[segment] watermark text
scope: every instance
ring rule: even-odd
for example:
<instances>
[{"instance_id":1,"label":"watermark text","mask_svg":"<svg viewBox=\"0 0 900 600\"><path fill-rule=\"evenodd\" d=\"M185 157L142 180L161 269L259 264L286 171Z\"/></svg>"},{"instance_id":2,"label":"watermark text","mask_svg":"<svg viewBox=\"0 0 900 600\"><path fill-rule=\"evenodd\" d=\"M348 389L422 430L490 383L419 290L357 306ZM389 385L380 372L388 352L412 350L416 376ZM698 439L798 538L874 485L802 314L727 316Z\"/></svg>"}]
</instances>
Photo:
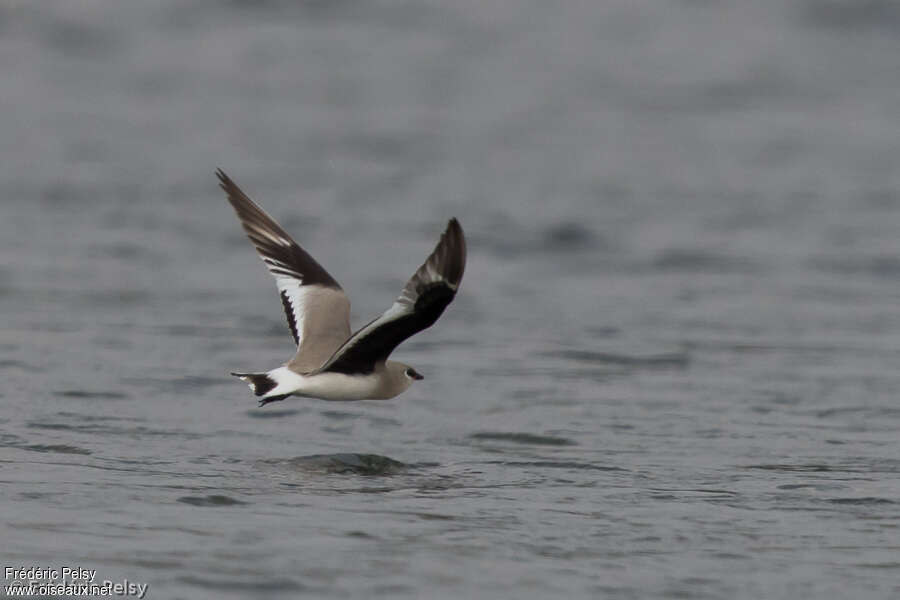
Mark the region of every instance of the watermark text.
<instances>
[{"instance_id":1,"label":"watermark text","mask_svg":"<svg viewBox=\"0 0 900 600\"><path fill-rule=\"evenodd\" d=\"M148 592L149 584L135 582L125 579L120 581L98 580L96 569L67 566L53 567L23 566L4 566L4 590L7 597L29 597L33 596L50 597L114 597L134 597L143 600Z\"/></svg>"}]
</instances>

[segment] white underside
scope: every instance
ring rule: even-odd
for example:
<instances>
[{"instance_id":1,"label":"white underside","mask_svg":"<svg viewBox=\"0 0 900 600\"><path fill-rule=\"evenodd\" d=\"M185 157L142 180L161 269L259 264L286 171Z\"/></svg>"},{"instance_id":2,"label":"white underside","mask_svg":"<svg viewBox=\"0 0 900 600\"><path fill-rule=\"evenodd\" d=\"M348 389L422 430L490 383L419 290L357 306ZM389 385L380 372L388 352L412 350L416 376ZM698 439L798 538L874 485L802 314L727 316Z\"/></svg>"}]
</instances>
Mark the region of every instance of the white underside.
<instances>
[{"instance_id":1,"label":"white underside","mask_svg":"<svg viewBox=\"0 0 900 600\"><path fill-rule=\"evenodd\" d=\"M366 375L348 375L336 373L321 373L309 376L296 373L286 367L280 367L268 372L268 376L277 382L276 386L261 398L264 398L289 394L335 401L349 401L369 399L384 399L392 397L403 391L402 388L391 394L383 379L384 373L379 371Z\"/></svg>"}]
</instances>

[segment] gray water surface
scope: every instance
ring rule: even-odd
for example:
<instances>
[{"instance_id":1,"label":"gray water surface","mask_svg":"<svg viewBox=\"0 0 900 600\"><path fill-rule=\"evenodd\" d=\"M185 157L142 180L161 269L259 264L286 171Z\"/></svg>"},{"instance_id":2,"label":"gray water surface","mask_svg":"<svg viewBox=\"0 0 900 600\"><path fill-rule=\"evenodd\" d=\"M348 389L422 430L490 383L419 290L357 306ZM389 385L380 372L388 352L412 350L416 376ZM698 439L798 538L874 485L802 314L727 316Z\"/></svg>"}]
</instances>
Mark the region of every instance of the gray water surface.
<instances>
[{"instance_id":1,"label":"gray water surface","mask_svg":"<svg viewBox=\"0 0 900 600\"><path fill-rule=\"evenodd\" d=\"M886 598L900 596L900 85L900 9L885 1L473 2L117 2L61 0L0 6L0 556L3 566L77 566L98 570L98 579L149 583L148 598ZM387 402L336 403L294 398L262 408L229 370L269 370L291 356L291 340L274 286L216 185L214 169L221 166L341 282L351 299L357 327L385 309L455 215L469 240L469 262L460 293L436 326L408 341L393 355L426 375L405 394Z\"/></svg>"}]
</instances>

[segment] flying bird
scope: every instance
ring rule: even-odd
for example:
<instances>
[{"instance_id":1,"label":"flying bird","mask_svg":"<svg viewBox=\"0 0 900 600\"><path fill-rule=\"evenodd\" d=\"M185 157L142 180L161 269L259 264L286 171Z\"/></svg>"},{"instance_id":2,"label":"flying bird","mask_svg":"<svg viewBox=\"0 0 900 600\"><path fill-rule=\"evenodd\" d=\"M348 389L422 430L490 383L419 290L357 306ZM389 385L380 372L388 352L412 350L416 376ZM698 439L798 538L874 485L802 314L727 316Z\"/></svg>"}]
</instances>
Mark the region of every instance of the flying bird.
<instances>
[{"instance_id":1,"label":"flying bird","mask_svg":"<svg viewBox=\"0 0 900 600\"><path fill-rule=\"evenodd\" d=\"M282 227L244 193L220 168L217 176L246 233L276 282L290 330L297 347L295 355L284 365L263 373L231 373L247 383L259 400L260 406L294 395L329 400L389 399L398 395L423 376L411 366L387 359L393 350L406 339L434 324L455 296L464 273L466 258L466 244L462 228L455 218L451 219L434 250L408 281L392 305L381 315L351 334L349 318L350 302L340 285L317 261L298 245Z\"/></svg>"}]
</instances>

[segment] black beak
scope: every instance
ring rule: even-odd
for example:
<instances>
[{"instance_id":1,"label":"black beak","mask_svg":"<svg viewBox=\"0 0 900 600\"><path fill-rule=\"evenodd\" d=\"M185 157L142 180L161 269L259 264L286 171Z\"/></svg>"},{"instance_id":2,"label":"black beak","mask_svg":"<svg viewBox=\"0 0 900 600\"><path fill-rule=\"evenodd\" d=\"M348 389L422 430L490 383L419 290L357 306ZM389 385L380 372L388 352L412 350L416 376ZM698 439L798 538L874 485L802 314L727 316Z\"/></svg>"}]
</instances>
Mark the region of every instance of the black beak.
<instances>
[{"instance_id":1,"label":"black beak","mask_svg":"<svg viewBox=\"0 0 900 600\"><path fill-rule=\"evenodd\" d=\"M412 378L415 380L423 380L424 378L424 376L419 373L415 371L412 374Z\"/></svg>"}]
</instances>

